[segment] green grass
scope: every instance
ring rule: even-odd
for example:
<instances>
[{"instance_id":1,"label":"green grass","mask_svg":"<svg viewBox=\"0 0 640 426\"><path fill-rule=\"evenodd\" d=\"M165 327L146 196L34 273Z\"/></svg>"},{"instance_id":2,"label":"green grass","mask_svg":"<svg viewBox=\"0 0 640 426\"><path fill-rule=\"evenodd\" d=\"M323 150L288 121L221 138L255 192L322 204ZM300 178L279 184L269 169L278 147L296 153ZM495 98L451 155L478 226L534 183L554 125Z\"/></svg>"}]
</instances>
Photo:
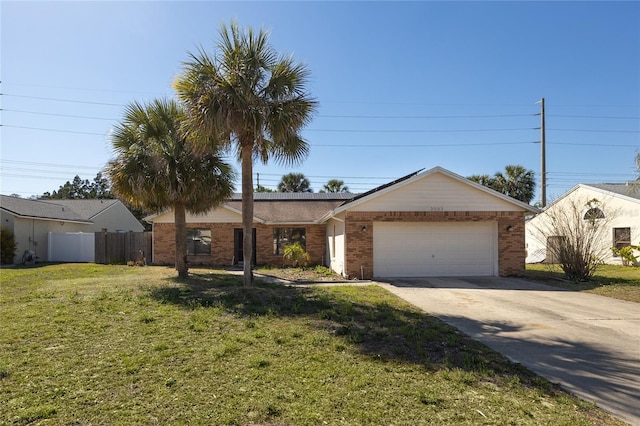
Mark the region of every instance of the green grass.
<instances>
[{"instance_id":1,"label":"green grass","mask_svg":"<svg viewBox=\"0 0 640 426\"><path fill-rule=\"evenodd\" d=\"M251 290L243 290L238 277L214 270L193 270L191 279L178 283L171 268L92 265L56 265L22 269L0 269L0 424L18 425L35 424L59 425L76 424L330 425L507 424L545 424L564 425L621 424L591 404L581 401L430 316L421 313L377 286L305 288L259 283Z\"/></svg>"},{"instance_id":2,"label":"green grass","mask_svg":"<svg viewBox=\"0 0 640 426\"><path fill-rule=\"evenodd\" d=\"M581 282L575 283L564 279L564 274L558 265L528 264L526 268L526 277L535 280L544 282L548 284L577 291L581 291L633 302L640 303L640 267L621 266L611 265L603 265L599 266L592 279L587 282Z\"/></svg>"}]
</instances>

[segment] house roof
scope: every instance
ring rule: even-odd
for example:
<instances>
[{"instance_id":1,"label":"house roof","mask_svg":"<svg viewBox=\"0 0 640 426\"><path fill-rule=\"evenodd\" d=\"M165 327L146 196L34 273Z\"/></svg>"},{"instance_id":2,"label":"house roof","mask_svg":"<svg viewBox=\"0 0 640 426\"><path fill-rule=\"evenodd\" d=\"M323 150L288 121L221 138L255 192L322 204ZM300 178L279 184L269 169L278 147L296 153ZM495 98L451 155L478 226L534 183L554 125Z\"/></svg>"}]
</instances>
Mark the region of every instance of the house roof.
<instances>
[{"instance_id":1,"label":"house roof","mask_svg":"<svg viewBox=\"0 0 640 426\"><path fill-rule=\"evenodd\" d=\"M320 193L298 192L255 192L253 195L254 201L325 201L348 200L354 198L357 194L348 193L348 192L334 193ZM228 201L241 201L242 197L242 193L234 193Z\"/></svg>"},{"instance_id":2,"label":"house roof","mask_svg":"<svg viewBox=\"0 0 640 426\"><path fill-rule=\"evenodd\" d=\"M640 184L630 183L632 184L624 183L590 183L588 184L577 184L545 207L543 211L547 210L574 192L581 188L586 188L600 192L611 196L625 199L634 202L640 202Z\"/></svg>"},{"instance_id":3,"label":"house roof","mask_svg":"<svg viewBox=\"0 0 640 426\"><path fill-rule=\"evenodd\" d=\"M616 194L640 200L640 183L602 183L598 184L584 184L584 186L588 186L605 191Z\"/></svg>"},{"instance_id":4,"label":"house roof","mask_svg":"<svg viewBox=\"0 0 640 426\"><path fill-rule=\"evenodd\" d=\"M441 173L488 194L508 202L526 211L537 213L538 209L520 201L481 185L440 167L436 167L426 171L422 169L380 186L361 194L343 193L308 193L304 192L292 193L273 192L269 193L254 193L254 220L263 223L276 224L321 223L327 220L335 214L417 180L435 173ZM242 194L236 193L219 207L241 214L242 210ZM151 222L163 213L148 216L144 219Z\"/></svg>"},{"instance_id":5,"label":"house roof","mask_svg":"<svg viewBox=\"0 0 640 426\"><path fill-rule=\"evenodd\" d=\"M410 174L387 184L381 186L356 197L351 200L344 203L332 212L324 217L323 220L329 217L333 214L347 210L355 205L368 201L403 186L437 173L442 174L469 186L522 208L523 210L535 213L539 212L538 208L533 207L528 204L508 196L465 178L441 167L438 166L426 171L421 170Z\"/></svg>"},{"instance_id":6,"label":"house roof","mask_svg":"<svg viewBox=\"0 0 640 426\"><path fill-rule=\"evenodd\" d=\"M265 223L314 223L318 221L329 211L333 210L343 202L343 199L331 200L315 200L312 198L304 198L297 200L262 200L254 199L254 217ZM225 206L241 213L241 201L230 201L225 203Z\"/></svg>"},{"instance_id":7,"label":"house roof","mask_svg":"<svg viewBox=\"0 0 640 426\"><path fill-rule=\"evenodd\" d=\"M33 200L7 196L2 195L0 199L0 208L19 217L40 219L45 220L55 220L85 223L91 223L93 218L98 214L119 201L116 200Z\"/></svg>"}]
</instances>

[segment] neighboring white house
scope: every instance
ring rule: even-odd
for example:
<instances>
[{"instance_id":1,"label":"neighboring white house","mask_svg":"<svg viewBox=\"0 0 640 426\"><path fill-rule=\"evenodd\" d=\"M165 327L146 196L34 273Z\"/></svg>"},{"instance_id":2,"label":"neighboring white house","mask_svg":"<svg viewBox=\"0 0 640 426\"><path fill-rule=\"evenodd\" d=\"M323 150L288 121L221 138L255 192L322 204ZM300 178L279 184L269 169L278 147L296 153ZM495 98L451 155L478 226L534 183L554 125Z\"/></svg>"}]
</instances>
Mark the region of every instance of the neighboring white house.
<instances>
[{"instance_id":1,"label":"neighboring white house","mask_svg":"<svg viewBox=\"0 0 640 426\"><path fill-rule=\"evenodd\" d=\"M1 195L0 200L0 224L14 233L17 245L16 256L13 261L19 264L25 251L30 250L35 252L40 261L48 261L49 233L93 233L102 231L115 232L142 232L144 228L131 212L118 200L113 199L67 200L33 200Z\"/></svg>"},{"instance_id":2,"label":"neighboring white house","mask_svg":"<svg viewBox=\"0 0 640 426\"><path fill-rule=\"evenodd\" d=\"M615 246L619 248L630 245L640 245L640 184L578 184L551 204L538 215L527 221L526 226L527 263L537 263L547 260L547 248L549 244L553 244L553 238L564 237L559 235L544 235L550 233L540 231L549 228L548 224L553 216L557 217L558 209L562 209L566 212L575 206L579 208L579 216L581 220L602 220L605 227L598 249L603 255L602 260L609 264L622 264L620 256L615 256L611 248ZM593 200L598 200L589 207L587 203Z\"/></svg>"}]
</instances>

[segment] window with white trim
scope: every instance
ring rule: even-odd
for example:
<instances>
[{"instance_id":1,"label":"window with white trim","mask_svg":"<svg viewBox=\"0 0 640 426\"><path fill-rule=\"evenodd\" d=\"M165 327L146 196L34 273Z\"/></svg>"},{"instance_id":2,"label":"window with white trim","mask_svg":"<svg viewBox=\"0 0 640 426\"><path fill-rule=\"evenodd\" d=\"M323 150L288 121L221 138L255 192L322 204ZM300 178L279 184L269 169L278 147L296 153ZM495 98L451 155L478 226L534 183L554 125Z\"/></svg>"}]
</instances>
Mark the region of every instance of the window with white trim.
<instances>
[{"instance_id":1,"label":"window with white trim","mask_svg":"<svg viewBox=\"0 0 640 426\"><path fill-rule=\"evenodd\" d=\"M613 246L619 249L627 246L631 245L631 227L621 227L619 228L613 228ZM618 255L614 253L614 257L617 257Z\"/></svg>"}]
</instances>

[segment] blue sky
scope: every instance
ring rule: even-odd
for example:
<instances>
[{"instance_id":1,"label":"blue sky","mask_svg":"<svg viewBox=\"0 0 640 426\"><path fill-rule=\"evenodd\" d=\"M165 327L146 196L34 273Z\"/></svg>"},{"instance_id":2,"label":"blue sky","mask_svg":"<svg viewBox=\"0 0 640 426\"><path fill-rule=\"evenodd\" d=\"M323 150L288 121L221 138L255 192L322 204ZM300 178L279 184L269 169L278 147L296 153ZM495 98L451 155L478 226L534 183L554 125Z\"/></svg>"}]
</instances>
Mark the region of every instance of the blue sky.
<instances>
[{"instance_id":1,"label":"blue sky","mask_svg":"<svg viewBox=\"0 0 640 426\"><path fill-rule=\"evenodd\" d=\"M318 113L303 135L311 143L311 155L297 168L284 168L275 163L255 166L262 185L274 188L282 175L291 172L304 172L317 192L330 178L343 179L353 192L361 192L419 169L441 166L463 176L494 173L513 163L534 170L539 183L540 162L539 99L546 98L548 200L555 198L579 182L623 182L635 178L634 158L640 147L640 2L88 2L1 2L0 113L0 193L27 197L55 190L76 175L91 180L112 156L108 135L129 102L174 95L170 86L188 55L200 46L213 52L220 26L235 18L241 25L269 29L274 49L307 64L311 72L310 92L319 102Z\"/></svg>"}]
</instances>

